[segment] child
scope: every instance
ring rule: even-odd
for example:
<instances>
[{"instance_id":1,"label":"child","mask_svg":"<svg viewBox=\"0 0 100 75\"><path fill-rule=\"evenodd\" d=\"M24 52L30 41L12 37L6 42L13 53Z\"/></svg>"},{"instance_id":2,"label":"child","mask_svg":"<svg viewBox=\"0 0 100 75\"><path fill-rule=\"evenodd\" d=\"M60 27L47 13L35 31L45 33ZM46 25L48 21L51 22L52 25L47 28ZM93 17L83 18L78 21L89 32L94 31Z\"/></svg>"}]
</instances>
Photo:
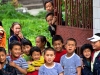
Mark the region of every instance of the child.
<instances>
[{"instance_id":1,"label":"child","mask_svg":"<svg viewBox=\"0 0 100 75\"><path fill-rule=\"evenodd\" d=\"M96 33L96 34L91 37L92 38L88 38L91 42L92 46L94 50L94 52L92 54L91 67L91 69L93 73L93 75L100 75L100 33Z\"/></svg>"},{"instance_id":2,"label":"child","mask_svg":"<svg viewBox=\"0 0 100 75\"><path fill-rule=\"evenodd\" d=\"M56 51L54 62L56 62L60 63L60 59L62 55L66 54L66 50L63 49L63 38L59 35L55 35L52 39L52 44L54 48Z\"/></svg>"},{"instance_id":3,"label":"child","mask_svg":"<svg viewBox=\"0 0 100 75\"><path fill-rule=\"evenodd\" d=\"M11 27L10 30L10 34L9 43L12 41L16 40L17 41L21 42L21 41L23 38L23 36L21 32L21 25L19 23L15 22L14 22Z\"/></svg>"},{"instance_id":4,"label":"child","mask_svg":"<svg viewBox=\"0 0 100 75\"><path fill-rule=\"evenodd\" d=\"M17 75L16 71L14 67L11 67L6 59L6 50L2 47L0 47L0 75Z\"/></svg>"},{"instance_id":5,"label":"child","mask_svg":"<svg viewBox=\"0 0 100 75\"><path fill-rule=\"evenodd\" d=\"M36 46L40 48L42 53L42 55L43 55L45 47L46 43L48 48L49 47L51 46L49 42L47 41L45 36L41 35L40 35L36 37Z\"/></svg>"},{"instance_id":6,"label":"child","mask_svg":"<svg viewBox=\"0 0 100 75\"><path fill-rule=\"evenodd\" d=\"M92 45L90 44L85 44L81 47L81 51L83 64L82 73L81 71L82 75L93 75L91 71L91 54L93 50Z\"/></svg>"},{"instance_id":7,"label":"child","mask_svg":"<svg viewBox=\"0 0 100 75\"><path fill-rule=\"evenodd\" d=\"M44 6L45 10L49 13L50 12L54 12L54 6L53 2L54 1L48 0L44 2Z\"/></svg>"},{"instance_id":8,"label":"child","mask_svg":"<svg viewBox=\"0 0 100 75\"><path fill-rule=\"evenodd\" d=\"M27 70L28 66L28 65L26 61L20 56L21 54L21 50L22 46L21 48L21 43L17 41L12 41L9 46L9 47L11 54L11 55L7 57L7 61L8 59L10 63L10 66L12 66L16 68L17 74L18 75L28 74L27 73L26 68Z\"/></svg>"},{"instance_id":9,"label":"child","mask_svg":"<svg viewBox=\"0 0 100 75\"><path fill-rule=\"evenodd\" d=\"M6 35L5 31L1 25L0 28L0 47L2 47L6 48Z\"/></svg>"},{"instance_id":10,"label":"child","mask_svg":"<svg viewBox=\"0 0 100 75\"><path fill-rule=\"evenodd\" d=\"M39 71L39 75L63 75L63 70L62 66L58 63L52 61L55 59L55 50L52 48L46 48L44 52L44 54L45 64L40 67Z\"/></svg>"},{"instance_id":11,"label":"child","mask_svg":"<svg viewBox=\"0 0 100 75\"><path fill-rule=\"evenodd\" d=\"M53 13L49 13L45 16L47 17L45 18L48 23L49 27L48 25L48 30L49 30L52 37L56 34L56 24L57 26L56 22L58 21L56 21L52 24L53 19L54 15Z\"/></svg>"},{"instance_id":12,"label":"child","mask_svg":"<svg viewBox=\"0 0 100 75\"><path fill-rule=\"evenodd\" d=\"M71 38L67 39L67 41L65 45L66 51L67 49L67 54L63 55L61 58L60 62L61 64L64 68L64 75L81 75L81 60L79 56L75 53L77 43L75 39Z\"/></svg>"},{"instance_id":13,"label":"child","mask_svg":"<svg viewBox=\"0 0 100 75\"><path fill-rule=\"evenodd\" d=\"M44 64L44 59L41 55L41 51L40 48L36 47L32 47L30 51L30 54L33 60L29 62L28 61L29 65L28 70L27 68L28 74L26 75L38 75L38 71L40 66Z\"/></svg>"},{"instance_id":14,"label":"child","mask_svg":"<svg viewBox=\"0 0 100 75\"><path fill-rule=\"evenodd\" d=\"M22 39L21 44L22 42L22 52L23 52L22 56L26 61L30 61L31 59L30 52L30 48L31 50L32 45L31 41L27 39Z\"/></svg>"},{"instance_id":15,"label":"child","mask_svg":"<svg viewBox=\"0 0 100 75\"><path fill-rule=\"evenodd\" d=\"M47 12L47 13L51 13L52 11L53 15L55 11L56 12L59 14L57 11L57 8L54 8L54 4L52 0L47 0L46 2L45 0L44 7ZM57 16L54 16L53 19L52 23L53 25L56 20L57 22ZM65 22L62 17L62 13L59 15L61 15L62 23L62 25L65 25Z\"/></svg>"}]
</instances>

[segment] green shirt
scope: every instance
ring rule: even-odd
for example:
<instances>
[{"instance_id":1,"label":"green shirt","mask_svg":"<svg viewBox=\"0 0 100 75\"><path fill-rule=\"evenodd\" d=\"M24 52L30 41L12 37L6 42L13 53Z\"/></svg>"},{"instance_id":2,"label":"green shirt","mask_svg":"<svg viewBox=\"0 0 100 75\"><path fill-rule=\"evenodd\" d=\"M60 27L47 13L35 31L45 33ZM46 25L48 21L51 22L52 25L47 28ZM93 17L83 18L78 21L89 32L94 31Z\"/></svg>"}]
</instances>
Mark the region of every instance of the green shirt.
<instances>
[{"instance_id":1,"label":"green shirt","mask_svg":"<svg viewBox=\"0 0 100 75\"><path fill-rule=\"evenodd\" d=\"M26 61L30 61L31 60L31 56L30 55L22 54L22 56Z\"/></svg>"}]
</instances>

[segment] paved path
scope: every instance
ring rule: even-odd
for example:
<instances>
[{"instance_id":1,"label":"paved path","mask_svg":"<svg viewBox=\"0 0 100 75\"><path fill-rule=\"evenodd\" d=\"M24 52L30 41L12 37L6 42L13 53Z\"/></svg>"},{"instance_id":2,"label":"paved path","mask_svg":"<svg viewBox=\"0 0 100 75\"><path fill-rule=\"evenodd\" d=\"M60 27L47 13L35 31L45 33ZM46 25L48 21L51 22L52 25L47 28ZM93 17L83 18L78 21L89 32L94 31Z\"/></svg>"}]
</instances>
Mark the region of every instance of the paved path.
<instances>
[{"instance_id":1,"label":"paved path","mask_svg":"<svg viewBox=\"0 0 100 75\"><path fill-rule=\"evenodd\" d=\"M32 15L36 15L41 11L45 11L44 8L39 8L41 9L32 9L27 11Z\"/></svg>"}]
</instances>

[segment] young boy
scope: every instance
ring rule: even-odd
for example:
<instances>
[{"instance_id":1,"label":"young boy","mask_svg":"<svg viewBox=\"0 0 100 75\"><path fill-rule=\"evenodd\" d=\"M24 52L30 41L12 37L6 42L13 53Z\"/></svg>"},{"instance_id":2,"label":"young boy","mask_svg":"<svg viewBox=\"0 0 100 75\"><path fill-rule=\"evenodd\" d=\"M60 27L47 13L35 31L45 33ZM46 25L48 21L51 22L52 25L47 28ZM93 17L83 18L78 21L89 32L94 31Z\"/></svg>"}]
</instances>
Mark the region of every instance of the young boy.
<instances>
[{"instance_id":1,"label":"young boy","mask_svg":"<svg viewBox=\"0 0 100 75\"><path fill-rule=\"evenodd\" d=\"M16 71L14 67L11 67L6 59L6 50L2 47L0 47L0 75L17 75Z\"/></svg>"},{"instance_id":2,"label":"young boy","mask_svg":"<svg viewBox=\"0 0 100 75\"><path fill-rule=\"evenodd\" d=\"M63 40L61 36L59 35L55 35L52 39L52 44L56 52L54 62L56 62L60 63L60 59L62 55L66 54L66 50L63 49Z\"/></svg>"},{"instance_id":3,"label":"young boy","mask_svg":"<svg viewBox=\"0 0 100 75\"><path fill-rule=\"evenodd\" d=\"M52 13L55 14L53 13L58 11L56 10L58 9L54 8L54 4L52 0L47 0L46 2L45 0L44 7L48 14L49 13ZM57 22L57 16L54 16L53 18L52 25L56 20ZM61 16L62 22L62 25L65 25L65 22ZM60 14L61 15L62 17L62 14ZM58 14L59 14L59 13L58 12Z\"/></svg>"},{"instance_id":4,"label":"young boy","mask_svg":"<svg viewBox=\"0 0 100 75\"><path fill-rule=\"evenodd\" d=\"M94 50L93 54L92 55L91 67L93 74L94 75L100 75L100 33L97 33L90 38L88 38L91 42L92 46Z\"/></svg>"},{"instance_id":5,"label":"young boy","mask_svg":"<svg viewBox=\"0 0 100 75\"><path fill-rule=\"evenodd\" d=\"M26 75L38 75L38 71L40 67L40 66L44 64L44 59L42 55L41 57L41 52L40 48L35 46L36 47L32 47L30 51L30 55L31 55L33 61L28 62L29 66L27 70L28 74Z\"/></svg>"},{"instance_id":6,"label":"young boy","mask_svg":"<svg viewBox=\"0 0 100 75\"><path fill-rule=\"evenodd\" d=\"M53 61L55 57L55 50L52 48L46 48L44 52L44 54L45 64L40 67L39 71L39 75L63 75L63 70L62 66L58 63L53 62Z\"/></svg>"},{"instance_id":7,"label":"young boy","mask_svg":"<svg viewBox=\"0 0 100 75\"><path fill-rule=\"evenodd\" d=\"M31 50L32 45L31 41L27 39L22 39L21 44L22 42L22 52L23 52L22 56L26 61L30 61L31 59L30 52L30 48Z\"/></svg>"},{"instance_id":8,"label":"young boy","mask_svg":"<svg viewBox=\"0 0 100 75\"><path fill-rule=\"evenodd\" d=\"M46 18L45 18L48 23L49 27L48 25L48 30L49 30L52 37L56 34L56 21L53 22L53 25L52 23L54 15L53 13L47 13Z\"/></svg>"},{"instance_id":9,"label":"young boy","mask_svg":"<svg viewBox=\"0 0 100 75\"><path fill-rule=\"evenodd\" d=\"M67 41L65 45L66 51L67 49L67 54L63 55L61 58L60 62L61 64L64 68L64 75L81 75L81 61L80 57L76 54L75 55L75 51L77 43L75 39L71 38L67 39Z\"/></svg>"},{"instance_id":10,"label":"young boy","mask_svg":"<svg viewBox=\"0 0 100 75\"><path fill-rule=\"evenodd\" d=\"M7 57L7 61L8 59L9 61L10 66L12 66L16 68L17 75L20 75L27 74L26 68L27 70L28 66L27 62L20 56L21 54L22 49L21 51L22 46L21 48L21 43L17 41L12 41L9 45L10 53L11 55Z\"/></svg>"}]
</instances>

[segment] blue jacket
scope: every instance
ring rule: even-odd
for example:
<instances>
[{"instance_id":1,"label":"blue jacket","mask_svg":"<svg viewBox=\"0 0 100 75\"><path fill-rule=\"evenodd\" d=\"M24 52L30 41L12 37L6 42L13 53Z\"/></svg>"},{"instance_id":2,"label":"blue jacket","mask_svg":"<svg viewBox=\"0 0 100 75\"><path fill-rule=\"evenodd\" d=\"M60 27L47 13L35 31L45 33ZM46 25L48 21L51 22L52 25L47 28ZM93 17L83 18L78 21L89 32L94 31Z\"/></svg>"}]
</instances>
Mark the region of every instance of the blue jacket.
<instances>
[{"instance_id":1,"label":"blue jacket","mask_svg":"<svg viewBox=\"0 0 100 75\"><path fill-rule=\"evenodd\" d=\"M15 35L12 35L9 39L9 43L15 40L16 41L20 41L21 43L21 38Z\"/></svg>"},{"instance_id":2,"label":"blue jacket","mask_svg":"<svg viewBox=\"0 0 100 75\"><path fill-rule=\"evenodd\" d=\"M88 64L87 60L84 58L83 59L84 68L82 70L82 75L93 75L93 73L91 71L91 64Z\"/></svg>"},{"instance_id":3,"label":"blue jacket","mask_svg":"<svg viewBox=\"0 0 100 75\"><path fill-rule=\"evenodd\" d=\"M100 75L100 52L95 59L95 61L93 67L93 75Z\"/></svg>"},{"instance_id":4,"label":"blue jacket","mask_svg":"<svg viewBox=\"0 0 100 75\"><path fill-rule=\"evenodd\" d=\"M9 64L5 64L5 67L2 69L0 69L0 75L17 75L16 70L15 68L10 66Z\"/></svg>"}]
</instances>

